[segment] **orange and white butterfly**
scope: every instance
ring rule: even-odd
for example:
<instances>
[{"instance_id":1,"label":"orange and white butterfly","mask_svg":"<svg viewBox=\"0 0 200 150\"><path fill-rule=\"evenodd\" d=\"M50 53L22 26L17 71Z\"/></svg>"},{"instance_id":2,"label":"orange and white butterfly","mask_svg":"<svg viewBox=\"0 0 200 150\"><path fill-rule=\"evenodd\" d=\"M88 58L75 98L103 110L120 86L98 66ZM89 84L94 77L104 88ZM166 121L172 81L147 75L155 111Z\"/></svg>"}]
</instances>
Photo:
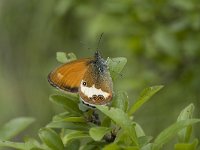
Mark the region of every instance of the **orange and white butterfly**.
<instances>
[{"instance_id":1,"label":"orange and white butterfly","mask_svg":"<svg viewBox=\"0 0 200 150\"><path fill-rule=\"evenodd\" d=\"M78 93L82 102L90 106L99 105L105 105L112 101L113 93L113 85L109 70L105 60L101 57L100 52L96 51L94 57L75 60L60 66L51 72L48 76L48 80L51 85L59 89L70 92L77 93Z\"/></svg>"}]
</instances>

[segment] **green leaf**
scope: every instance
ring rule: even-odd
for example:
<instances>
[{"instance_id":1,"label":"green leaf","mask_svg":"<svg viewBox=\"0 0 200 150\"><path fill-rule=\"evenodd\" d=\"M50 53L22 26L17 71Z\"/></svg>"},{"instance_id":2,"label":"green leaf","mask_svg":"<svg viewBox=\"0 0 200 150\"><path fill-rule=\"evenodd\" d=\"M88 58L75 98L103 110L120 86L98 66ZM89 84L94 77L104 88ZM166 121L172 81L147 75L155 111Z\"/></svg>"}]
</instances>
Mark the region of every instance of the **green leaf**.
<instances>
[{"instance_id":1,"label":"green leaf","mask_svg":"<svg viewBox=\"0 0 200 150\"><path fill-rule=\"evenodd\" d=\"M153 143L152 145L152 143L148 143L148 144L142 147L141 150L152 150Z\"/></svg>"},{"instance_id":2,"label":"green leaf","mask_svg":"<svg viewBox=\"0 0 200 150\"><path fill-rule=\"evenodd\" d=\"M41 130L40 128L39 135L40 138L50 149L55 150L64 150L64 146L61 139L56 132L51 129L47 128L42 128Z\"/></svg>"},{"instance_id":3,"label":"green leaf","mask_svg":"<svg viewBox=\"0 0 200 150\"><path fill-rule=\"evenodd\" d=\"M198 143L198 139L196 139L191 143L179 143L175 144L175 145L174 149L177 150L197 150Z\"/></svg>"},{"instance_id":4,"label":"green leaf","mask_svg":"<svg viewBox=\"0 0 200 150\"><path fill-rule=\"evenodd\" d=\"M46 150L46 147L41 145L37 142L36 141L35 139L30 140L32 141L27 141L24 143L18 142L14 142L2 140L0 140L0 147L7 147L16 149L25 150Z\"/></svg>"},{"instance_id":5,"label":"green leaf","mask_svg":"<svg viewBox=\"0 0 200 150\"><path fill-rule=\"evenodd\" d=\"M52 117L54 118L51 120L55 121L59 121L68 117L74 116L70 113L65 111L66 112L63 112Z\"/></svg>"},{"instance_id":6,"label":"green leaf","mask_svg":"<svg viewBox=\"0 0 200 150\"><path fill-rule=\"evenodd\" d=\"M141 126L137 123L134 124L136 124L135 128L137 137L144 136L145 136L145 134Z\"/></svg>"},{"instance_id":7,"label":"green leaf","mask_svg":"<svg viewBox=\"0 0 200 150\"><path fill-rule=\"evenodd\" d=\"M108 108L110 107L104 106L96 105L97 109L98 109L102 112L109 117L126 132L127 132L129 136L134 144L138 145L138 143L135 130L133 122L129 119L128 115L122 110L118 108L112 108L114 107Z\"/></svg>"},{"instance_id":8,"label":"green leaf","mask_svg":"<svg viewBox=\"0 0 200 150\"><path fill-rule=\"evenodd\" d=\"M68 117L60 120L57 120L57 122L79 122L79 123L86 123L86 119L84 117ZM56 122L56 121L55 121Z\"/></svg>"},{"instance_id":9,"label":"green leaf","mask_svg":"<svg viewBox=\"0 0 200 150\"><path fill-rule=\"evenodd\" d=\"M164 87L161 85L158 86L154 86L144 89L140 95L140 96L132 106L129 111L129 115L132 115L134 113L146 102L156 93Z\"/></svg>"},{"instance_id":10,"label":"green leaf","mask_svg":"<svg viewBox=\"0 0 200 150\"><path fill-rule=\"evenodd\" d=\"M139 148L135 146L120 146L115 143L111 144L110 144L104 147L103 150L139 150Z\"/></svg>"},{"instance_id":11,"label":"green leaf","mask_svg":"<svg viewBox=\"0 0 200 150\"><path fill-rule=\"evenodd\" d=\"M106 116L102 119L101 126L106 127L110 127L111 123L111 119L107 116Z\"/></svg>"},{"instance_id":12,"label":"green leaf","mask_svg":"<svg viewBox=\"0 0 200 150\"><path fill-rule=\"evenodd\" d=\"M89 143L88 145L88 143L84 145L82 144L79 149L80 150L99 150L99 147L98 149L96 145L92 145Z\"/></svg>"},{"instance_id":13,"label":"green leaf","mask_svg":"<svg viewBox=\"0 0 200 150\"><path fill-rule=\"evenodd\" d=\"M111 76L113 79L114 80L118 77L124 67L127 62L127 59L124 57L118 57L116 58L108 58L107 60L107 64L109 68L109 70L111 74Z\"/></svg>"},{"instance_id":14,"label":"green leaf","mask_svg":"<svg viewBox=\"0 0 200 150\"><path fill-rule=\"evenodd\" d=\"M192 119L192 117L194 110L194 104L191 104L189 105L181 111L180 115L178 117L177 122L183 120ZM178 132L179 140L179 142L189 142L190 140L191 135L192 131L192 126L189 126L185 128Z\"/></svg>"},{"instance_id":15,"label":"green leaf","mask_svg":"<svg viewBox=\"0 0 200 150\"><path fill-rule=\"evenodd\" d=\"M129 145L133 145L133 143L129 135L130 134L126 132L122 129L121 128L118 132L114 142L120 144L128 146ZM139 141L138 142L139 144Z\"/></svg>"},{"instance_id":16,"label":"green leaf","mask_svg":"<svg viewBox=\"0 0 200 150\"><path fill-rule=\"evenodd\" d=\"M86 130L86 131L91 127L85 123L77 123L62 121L57 121L49 123L46 127L51 128L59 128L59 129L61 128L75 130Z\"/></svg>"},{"instance_id":17,"label":"green leaf","mask_svg":"<svg viewBox=\"0 0 200 150\"><path fill-rule=\"evenodd\" d=\"M195 123L200 122L200 119L190 119L186 120L183 120L175 123L164 130L157 136L154 142L153 149L154 150L160 149L160 148L170 140L176 135L177 135L178 132L184 128Z\"/></svg>"},{"instance_id":18,"label":"green leaf","mask_svg":"<svg viewBox=\"0 0 200 150\"><path fill-rule=\"evenodd\" d=\"M79 139L74 139L65 144L66 150L84 150L80 148L82 144L81 143Z\"/></svg>"},{"instance_id":19,"label":"green leaf","mask_svg":"<svg viewBox=\"0 0 200 150\"><path fill-rule=\"evenodd\" d=\"M194 104L191 104L189 105L181 111L180 115L178 117L177 121L178 121L184 120L191 119L194 111Z\"/></svg>"},{"instance_id":20,"label":"green leaf","mask_svg":"<svg viewBox=\"0 0 200 150\"><path fill-rule=\"evenodd\" d=\"M57 94L53 94L56 95L60 95L66 97L66 98L71 100L75 102L75 103L79 103L80 102L79 95L75 93L65 92L58 90L59 93Z\"/></svg>"},{"instance_id":21,"label":"green leaf","mask_svg":"<svg viewBox=\"0 0 200 150\"><path fill-rule=\"evenodd\" d=\"M142 147L147 144L152 140L152 137L150 136L146 136L141 126L137 123L134 124L136 124L135 128L137 137L138 137L138 141L141 148Z\"/></svg>"},{"instance_id":22,"label":"green leaf","mask_svg":"<svg viewBox=\"0 0 200 150\"><path fill-rule=\"evenodd\" d=\"M104 136L105 134L111 131L111 129L106 127L94 127L90 129L89 132L90 136L96 141L101 141L101 140Z\"/></svg>"},{"instance_id":23,"label":"green leaf","mask_svg":"<svg viewBox=\"0 0 200 150\"><path fill-rule=\"evenodd\" d=\"M65 52L57 52L56 54L56 58L58 62L63 63L68 63L69 62L77 59L75 54L73 53L68 53L67 56Z\"/></svg>"},{"instance_id":24,"label":"green leaf","mask_svg":"<svg viewBox=\"0 0 200 150\"><path fill-rule=\"evenodd\" d=\"M7 147L23 150L29 150L33 148L33 145L26 144L26 143L12 142L8 141L0 140L0 147Z\"/></svg>"},{"instance_id":25,"label":"green leaf","mask_svg":"<svg viewBox=\"0 0 200 150\"><path fill-rule=\"evenodd\" d=\"M25 117L22 117L18 118L11 120L8 122L2 127L1 126L0 133L0 139L6 140L10 139L14 137L18 134L24 130L31 124L35 121L34 120L33 118Z\"/></svg>"},{"instance_id":26,"label":"green leaf","mask_svg":"<svg viewBox=\"0 0 200 150\"><path fill-rule=\"evenodd\" d=\"M80 111L78 106L77 103L76 103L70 99L67 98L67 97L60 95L51 95L50 98L51 101L57 104L62 106L69 112L73 114L80 115L82 114L82 111Z\"/></svg>"},{"instance_id":27,"label":"green leaf","mask_svg":"<svg viewBox=\"0 0 200 150\"><path fill-rule=\"evenodd\" d=\"M140 150L138 147L134 146L127 146L122 148L124 149L122 150Z\"/></svg>"},{"instance_id":28,"label":"green leaf","mask_svg":"<svg viewBox=\"0 0 200 150\"><path fill-rule=\"evenodd\" d=\"M38 149L36 150L46 149L47 148L46 145L40 144L36 139L28 137L26 137L24 138L25 144L26 144L30 146L33 146L33 148L31 148L31 150L36 149L34 150Z\"/></svg>"},{"instance_id":29,"label":"green leaf","mask_svg":"<svg viewBox=\"0 0 200 150\"><path fill-rule=\"evenodd\" d=\"M148 144L153 138L154 137L148 136L140 136L138 139L140 147L142 147Z\"/></svg>"},{"instance_id":30,"label":"green leaf","mask_svg":"<svg viewBox=\"0 0 200 150\"><path fill-rule=\"evenodd\" d=\"M114 144L110 144L104 147L103 150L121 150L121 149L118 145L113 143Z\"/></svg>"},{"instance_id":31,"label":"green leaf","mask_svg":"<svg viewBox=\"0 0 200 150\"><path fill-rule=\"evenodd\" d=\"M86 138L90 138L89 134L87 133L89 132L81 131L71 131L73 132L69 133L65 136L64 135L63 142L66 146L67 143L70 143L68 142L75 139L79 139L84 138L84 139Z\"/></svg>"},{"instance_id":32,"label":"green leaf","mask_svg":"<svg viewBox=\"0 0 200 150\"><path fill-rule=\"evenodd\" d=\"M128 99L128 95L127 92L125 92L119 91L116 95L112 103L112 106L123 110L125 113L128 109L129 101Z\"/></svg>"}]
</instances>

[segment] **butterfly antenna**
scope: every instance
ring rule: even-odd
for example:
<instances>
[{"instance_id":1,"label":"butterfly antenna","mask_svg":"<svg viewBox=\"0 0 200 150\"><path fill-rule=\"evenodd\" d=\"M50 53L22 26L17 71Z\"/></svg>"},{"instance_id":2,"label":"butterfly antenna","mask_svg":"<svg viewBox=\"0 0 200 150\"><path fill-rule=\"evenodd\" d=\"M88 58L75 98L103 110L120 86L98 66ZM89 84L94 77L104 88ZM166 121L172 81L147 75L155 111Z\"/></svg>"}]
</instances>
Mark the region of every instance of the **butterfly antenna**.
<instances>
[{"instance_id":1,"label":"butterfly antenna","mask_svg":"<svg viewBox=\"0 0 200 150\"><path fill-rule=\"evenodd\" d=\"M99 51L100 43L104 33L101 33L98 43L96 52L97 51Z\"/></svg>"}]
</instances>

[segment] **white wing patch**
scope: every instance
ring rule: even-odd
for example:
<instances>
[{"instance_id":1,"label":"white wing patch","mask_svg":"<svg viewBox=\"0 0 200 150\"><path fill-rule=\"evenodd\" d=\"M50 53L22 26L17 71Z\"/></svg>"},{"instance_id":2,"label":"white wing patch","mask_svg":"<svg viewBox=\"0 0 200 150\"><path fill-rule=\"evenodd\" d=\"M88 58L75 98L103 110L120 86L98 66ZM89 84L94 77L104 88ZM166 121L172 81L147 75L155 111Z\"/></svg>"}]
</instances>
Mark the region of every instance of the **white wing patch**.
<instances>
[{"instance_id":1,"label":"white wing patch","mask_svg":"<svg viewBox=\"0 0 200 150\"><path fill-rule=\"evenodd\" d=\"M80 89L82 93L83 93L88 97L92 97L94 95L98 95L96 96L100 95L104 96L105 100L106 99L108 98L110 94L106 92L105 92L100 89L95 88L95 85L94 85L91 87L87 87L82 84L84 82L82 79Z\"/></svg>"}]
</instances>

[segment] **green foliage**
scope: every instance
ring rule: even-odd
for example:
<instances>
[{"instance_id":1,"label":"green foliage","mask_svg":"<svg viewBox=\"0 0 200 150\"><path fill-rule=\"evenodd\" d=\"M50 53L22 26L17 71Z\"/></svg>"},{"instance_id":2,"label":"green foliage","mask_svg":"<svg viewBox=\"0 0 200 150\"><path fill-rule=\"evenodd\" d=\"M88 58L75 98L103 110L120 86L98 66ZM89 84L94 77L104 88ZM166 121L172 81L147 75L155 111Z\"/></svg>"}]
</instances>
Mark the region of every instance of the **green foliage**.
<instances>
[{"instance_id":1,"label":"green foliage","mask_svg":"<svg viewBox=\"0 0 200 150\"><path fill-rule=\"evenodd\" d=\"M175 123L161 132L156 138L154 142L154 145L153 150L155 150L160 149L163 145L164 144L166 143L174 137L180 130L185 128L191 125L200 121L200 119L189 119L185 120L179 121Z\"/></svg>"},{"instance_id":2,"label":"green foliage","mask_svg":"<svg viewBox=\"0 0 200 150\"><path fill-rule=\"evenodd\" d=\"M63 106L66 110L67 111L72 113L73 114L80 114L82 113L79 109L76 103L77 102L75 102L72 100L67 98L67 97L59 95L51 95L50 98L51 101L55 103Z\"/></svg>"},{"instance_id":3,"label":"green foliage","mask_svg":"<svg viewBox=\"0 0 200 150\"><path fill-rule=\"evenodd\" d=\"M183 110L181 112L177 119L177 123L178 122L182 120L192 119L190 118L192 118L194 109L194 105L192 104L191 104L188 106ZM180 131L179 131L178 135L179 137L179 142L189 142L189 140L191 136L192 130L192 126L188 126L188 127Z\"/></svg>"},{"instance_id":4,"label":"green foliage","mask_svg":"<svg viewBox=\"0 0 200 150\"><path fill-rule=\"evenodd\" d=\"M64 150L64 146L60 137L54 130L47 128L42 128L41 130L40 128L39 134L38 132L40 138L50 149L55 150Z\"/></svg>"},{"instance_id":5,"label":"green foliage","mask_svg":"<svg viewBox=\"0 0 200 150\"><path fill-rule=\"evenodd\" d=\"M129 115L131 115L137 110L147 101L157 92L164 87L162 86L155 86L151 87L144 89L140 95L140 96L136 101L134 105L133 104L129 111Z\"/></svg>"},{"instance_id":6,"label":"green foliage","mask_svg":"<svg viewBox=\"0 0 200 150\"><path fill-rule=\"evenodd\" d=\"M106 127L94 127L90 129L89 132L90 136L96 141L101 141L105 135L107 133L111 131L111 129Z\"/></svg>"},{"instance_id":7,"label":"green foliage","mask_svg":"<svg viewBox=\"0 0 200 150\"><path fill-rule=\"evenodd\" d=\"M24 117L20 117L22 118L18 118L11 120L3 126L0 129L0 139L7 140L11 139L12 138L28 127L30 124L34 122L34 119L32 118Z\"/></svg>"},{"instance_id":8,"label":"green foliage","mask_svg":"<svg viewBox=\"0 0 200 150\"><path fill-rule=\"evenodd\" d=\"M116 92L113 102L110 106L102 106L98 105L93 109L88 107L87 111L83 111L80 106L78 98L76 94L64 93L66 94L54 94L50 96L50 101L57 105L62 106L65 110L65 112L55 115L50 123L39 130L38 134L40 138L40 141L30 138L21 143L17 142L4 141L15 136L33 122L33 119L27 118L21 118L10 121L0 130L0 147L8 147L25 150L55 150L74 149L72 150L80 149L85 150L94 149L113 150L111 149L136 150L160 150L172 140L174 144L174 150L180 150L184 149L189 150L196 150L198 146L198 139L192 139L192 132L193 124L200 122L200 119L193 118L194 104L189 105L183 109L178 117L177 121L159 133L154 139L150 136L146 135L140 124L134 118L132 115L139 109L156 93L164 86L153 86L143 90L139 97L132 106L129 107L129 102L127 92ZM119 74L126 63L126 59L122 58L114 58L107 62L110 68L115 72ZM61 62L69 60L64 53L59 53L59 55ZM173 141L177 135L179 141ZM118 60L117 64L113 62ZM114 77L115 79L116 75L112 74Z\"/></svg>"},{"instance_id":9,"label":"green foliage","mask_svg":"<svg viewBox=\"0 0 200 150\"><path fill-rule=\"evenodd\" d=\"M109 70L114 81L117 77L118 77L120 73L126 64L127 63L127 59L123 57L120 57L116 58L111 58L113 59L109 58L107 59L107 63L109 67Z\"/></svg>"},{"instance_id":10,"label":"green foliage","mask_svg":"<svg viewBox=\"0 0 200 150\"><path fill-rule=\"evenodd\" d=\"M58 62L62 63L66 63L77 59L75 54L73 53L68 53L66 56L66 53L62 52L57 52L56 54L56 58Z\"/></svg>"},{"instance_id":11,"label":"green foliage","mask_svg":"<svg viewBox=\"0 0 200 150\"><path fill-rule=\"evenodd\" d=\"M125 112L129 111L128 110L129 105L128 94L126 92L120 91L118 92L117 92L113 101L112 104L113 107L119 108Z\"/></svg>"}]
</instances>

